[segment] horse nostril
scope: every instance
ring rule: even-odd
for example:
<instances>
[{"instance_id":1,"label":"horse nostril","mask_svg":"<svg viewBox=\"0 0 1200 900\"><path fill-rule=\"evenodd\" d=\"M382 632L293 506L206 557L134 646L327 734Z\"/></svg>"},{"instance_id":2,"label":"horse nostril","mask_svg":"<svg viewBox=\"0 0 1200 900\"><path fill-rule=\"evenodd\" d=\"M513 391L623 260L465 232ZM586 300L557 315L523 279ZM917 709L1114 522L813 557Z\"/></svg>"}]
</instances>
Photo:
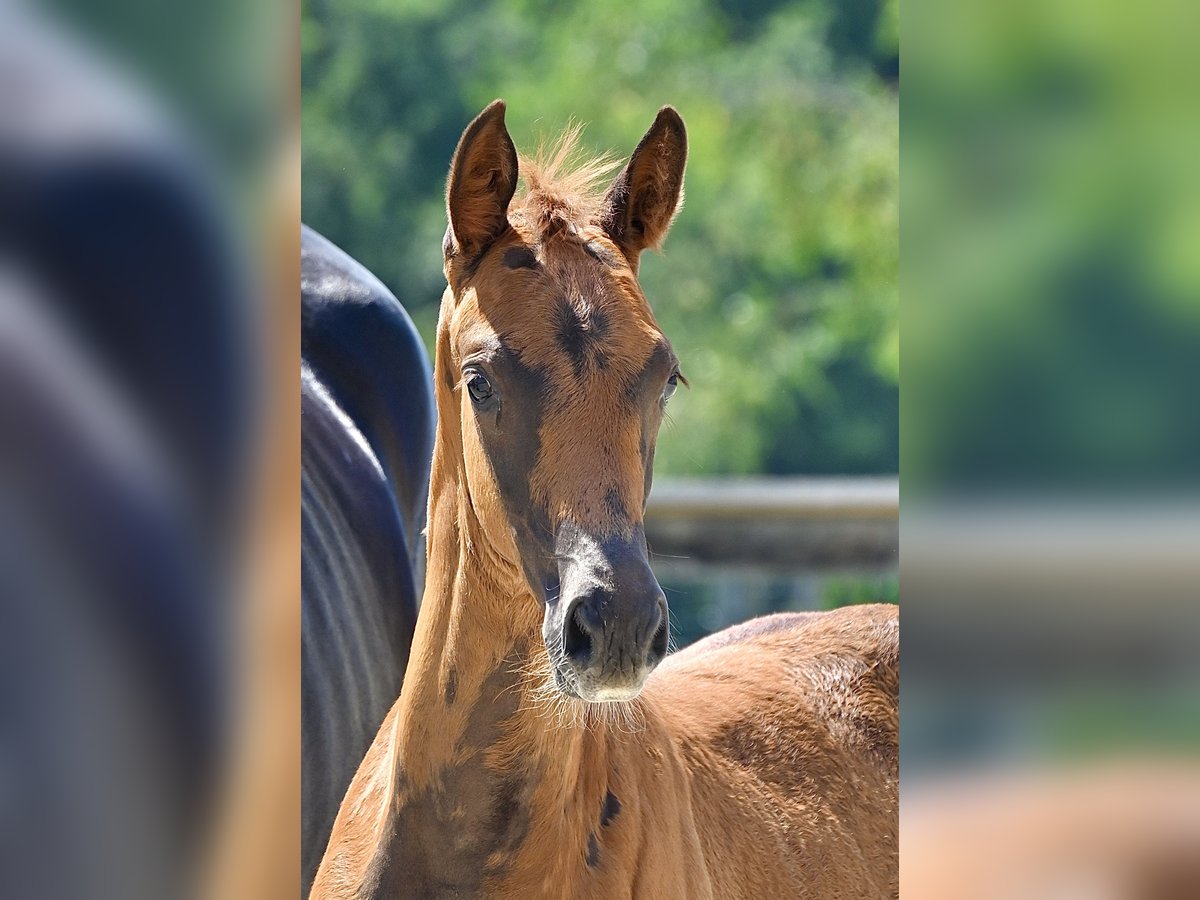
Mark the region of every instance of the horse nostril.
<instances>
[{"instance_id":1,"label":"horse nostril","mask_svg":"<svg viewBox=\"0 0 1200 900\"><path fill-rule=\"evenodd\" d=\"M571 612L567 619L564 631L564 650L568 657L580 664L584 664L591 658L593 647L593 641L582 616L583 610L582 604L578 604Z\"/></svg>"},{"instance_id":2,"label":"horse nostril","mask_svg":"<svg viewBox=\"0 0 1200 900\"><path fill-rule=\"evenodd\" d=\"M654 666L667 655L669 638L669 629L667 617L664 615L656 632L655 633L651 643L649 665Z\"/></svg>"}]
</instances>

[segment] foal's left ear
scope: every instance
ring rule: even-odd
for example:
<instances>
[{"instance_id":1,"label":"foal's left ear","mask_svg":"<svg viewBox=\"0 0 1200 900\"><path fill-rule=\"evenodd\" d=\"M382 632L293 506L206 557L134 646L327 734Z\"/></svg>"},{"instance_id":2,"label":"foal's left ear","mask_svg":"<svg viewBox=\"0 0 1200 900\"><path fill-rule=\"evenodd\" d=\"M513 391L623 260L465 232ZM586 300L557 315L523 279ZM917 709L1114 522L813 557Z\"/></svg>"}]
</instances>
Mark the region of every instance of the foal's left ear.
<instances>
[{"instance_id":1,"label":"foal's left ear","mask_svg":"<svg viewBox=\"0 0 1200 900\"><path fill-rule=\"evenodd\" d=\"M507 210L517 185L518 171L517 152L505 124L505 103L497 99L480 113L465 130L454 154L447 186L447 209L454 246L445 249L473 256L481 252L508 228Z\"/></svg>"},{"instance_id":2,"label":"foal's left ear","mask_svg":"<svg viewBox=\"0 0 1200 900\"><path fill-rule=\"evenodd\" d=\"M675 108L664 106L634 152L629 162L610 187L602 206L599 222L636 269L641 250L661 244L681 203L687 148L686 128Z\"/></svg>"}]
</instances>

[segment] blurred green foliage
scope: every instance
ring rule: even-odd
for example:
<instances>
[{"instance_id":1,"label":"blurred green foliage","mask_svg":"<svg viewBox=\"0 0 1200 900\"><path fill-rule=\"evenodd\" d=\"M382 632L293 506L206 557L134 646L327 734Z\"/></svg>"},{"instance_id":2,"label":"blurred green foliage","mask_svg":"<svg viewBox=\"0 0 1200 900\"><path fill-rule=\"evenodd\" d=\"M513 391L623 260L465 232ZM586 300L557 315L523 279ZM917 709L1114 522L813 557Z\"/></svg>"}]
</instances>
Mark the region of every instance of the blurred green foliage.
<instances>
[{"instance_id":1,"label":"blurred green foliage","mask_svg":"<svg viewBox=\"0 0 1200 900\"><path fill-rule=\"evenodd\" d=\"M830 575L823 582L821 587L819 609L832 609L850 605L877 603L900 604L898 575L890 574L873 577L862 575L843 575Z\"/></svg>"},{"instance_id":2,"label":"blurred green foliage","mask_svg":"<svg viewBox=\"0 0 1200 900\"><path fill-rule=\"evenodd\" d=\"M172 128L183 132L212 175L228 182L219 199L247 223L237 241L250 241L246 235L262 228L261 204L271 202L271 168L276 164L281 134L288 124L286 102L294 75L294 48L281 27L280 16L286 12L285 0L245 3L240 0L213 0L193 4L145 2L141 0L53 0L37 5L50 21L62 24L67 41L81 41L86 50L112 69L114 78L124 81L127 89L146 98L150 105L170 110Z\"/></svg>"},{"instance_id":3,"label":"blurred green foliage","mask_svg":"<svg viewBox=\"0 0 1200 900\"><path fill-rule=\"evenodd\" d=\"M679 428L668 425L659 443L657 470L664 473L883 473L898 469L898 0L757 0L662 0L566 5L536 0L473 3L420 0L304 0L302 24L303 218L367 265L404 301L429 342L443 285L440 249L445 220L442 192L449 159L462 128L488 101L501 96L509 103L508 125L520 149L528 151L575 119L589 123L584 142L592 149L628 155L663 103L675 104L689 125L690 151L686 204L662 255L647 255L642 280L693 386L671 403Z\"/></svg>"},{"instance_id":4,"label":"blurred green foliage","mask_svg":"<svg viewBox=\"0 0 1200 900\"><path fill-rule=\"evenodd\" d=\"M1160 753L1195 753L1200 747L1200 697L1193 683L1160 684L1154 683L1135 685L1116 680L1106 683L1063 686L1049 693L1029 725L1043 741L1047 755L1053 759L1074 759L1109 756L1115 751L1142 751L1151 747Z\"/></svg>"},{"instance_id":5,"label":"blurred green foliage","mask_svg":"<svg viewBox=\"0 0 1200 900\"><path fill-rule=\"evenodd\" d=\"M987 6L929 0L912 16L913 64L905 75L904 181L906 381L904 411L904 490L993 492L1049 488L1072 492L1193 486L1200 480L1200 417L1195 392L1200 376L1200 186L1195 174L1200 135L1194 92L1200 72L1197 19L1183 3L1156 0L1146 9L1073 0L1049 4L1025 0Z\"/></svg>"}]
</instances>

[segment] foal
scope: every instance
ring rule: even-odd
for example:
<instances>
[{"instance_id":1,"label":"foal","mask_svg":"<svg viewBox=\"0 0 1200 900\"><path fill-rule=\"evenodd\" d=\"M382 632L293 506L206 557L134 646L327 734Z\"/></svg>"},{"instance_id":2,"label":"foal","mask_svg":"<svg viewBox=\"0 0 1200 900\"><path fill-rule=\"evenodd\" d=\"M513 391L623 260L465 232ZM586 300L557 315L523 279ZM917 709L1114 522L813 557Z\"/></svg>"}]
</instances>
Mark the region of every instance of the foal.
<instances>
[{"instance_id":1,"label":"foal","mask_svg":"<svg viewBox=\"0 0 1200 900\"><path fill-rule=\"evenodd\" d=\"M683 376L637 282L638 255L663 239L681 199L686 143L683 121L665 107L605 195L589 189L605 167L593 162L569 172L569 138L549 161L520 163L528 189L517 199L518 158L497 100L465 130L453 160L447 191L450 225L444 246L447 289L441 305L434 378L439 415L431 483L427 585L402 690L344 799L313 889L313 897L695 898L855 898L896 896L898 625L894 607L864 605L824 614L777 615L729 629L661 662L667 651L667 604L648 564L642 521L657 433L666 403Z\"/></svg>"}]
</instances>

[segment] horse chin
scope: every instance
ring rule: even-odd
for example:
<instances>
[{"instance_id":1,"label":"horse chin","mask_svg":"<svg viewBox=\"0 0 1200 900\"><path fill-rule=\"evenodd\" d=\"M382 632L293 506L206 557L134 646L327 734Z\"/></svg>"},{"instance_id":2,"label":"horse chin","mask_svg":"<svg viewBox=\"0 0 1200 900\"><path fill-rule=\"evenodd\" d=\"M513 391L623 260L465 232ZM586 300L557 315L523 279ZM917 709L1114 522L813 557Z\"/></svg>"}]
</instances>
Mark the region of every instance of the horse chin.
<instances>
[{"instance_id":1,"label":"horse chin","mask_svg":"<svg viewBox=\"0 0 1200 900\"><path fill-rule=\"evenodd\" d=\"M572 699L595 705L628 703L641 695L646 680L645 676L621 679L619 682L605 681L589 678L585 675L555 671L555 682L561 693Z\"/></svg>"},{"instance_id":2,"label":"horse chin","mask_svg":"<svg viewBox=\"0 0 1200 900\"><path fill-rule=\"evenodd\" d=\"M580 698L586 702L597 704L608 704L625 703L636 699L642 693L642 684L635 687L601 687L593 689Z\"/></svg>"}]
</instances>

